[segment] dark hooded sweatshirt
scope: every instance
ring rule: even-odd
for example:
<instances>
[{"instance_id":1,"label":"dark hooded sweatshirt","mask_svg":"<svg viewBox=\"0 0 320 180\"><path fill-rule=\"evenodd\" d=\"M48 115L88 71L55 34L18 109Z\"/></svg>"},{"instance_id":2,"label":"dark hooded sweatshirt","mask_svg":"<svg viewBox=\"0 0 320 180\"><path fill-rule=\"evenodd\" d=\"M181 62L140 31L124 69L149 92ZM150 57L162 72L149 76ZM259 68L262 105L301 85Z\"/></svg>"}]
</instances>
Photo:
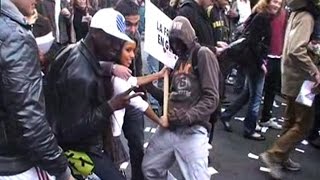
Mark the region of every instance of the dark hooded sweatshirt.
<instances>
[{"instance_id":1,"label":"dark hooded sweatshirt","mask_svg":"<svg viewBox=\"0 0 320 180\"><path fill-rule=\"evenodd\" d=\"M186 17L190 22L195 31L198 41L201 45L206 46L213 50L215 49L214 46L216 45L216 41L214 38L214 31L209 20L207 15L205 9L200 6L193 0L185 0L181 5L178 11L178 15Z\"/></svg>"},{"instance_id":2,"label":"dark hooded sweatshirt","mask_svg":"<svg viewBox=\"0 0 320 180\"><path fill-rule=\"evenodd\" d=\"M177 121L179 125L184 126L200 125L205 127L209 130L211 126L209 122L210 116L217 108L219 101L219 66L216 57L209 48L200 46L196 41L196 35L189 21L185 17L179 16L173 20L173 25L170 34L170 38L177 38L182 40L188 48L188 60L183 59L179 59L174 70L171 75L171 84L169 100L169 122L173 124ZM197 56L197 70L195 71L192 65L192 54L200 47Z\"/></svg>"}]
</instances>

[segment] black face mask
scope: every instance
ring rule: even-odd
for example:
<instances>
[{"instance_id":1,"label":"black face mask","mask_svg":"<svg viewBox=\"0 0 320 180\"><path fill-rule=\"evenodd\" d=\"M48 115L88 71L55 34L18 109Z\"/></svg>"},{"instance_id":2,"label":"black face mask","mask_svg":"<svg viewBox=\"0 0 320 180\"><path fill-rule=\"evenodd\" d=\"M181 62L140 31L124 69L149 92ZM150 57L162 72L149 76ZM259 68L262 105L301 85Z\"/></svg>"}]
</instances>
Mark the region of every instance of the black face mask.
<instances>
[{"instance_id":1,"label":"black face mask","mask_svg":"<svg viewBox=\"0 0 320 180\"><path fill-rule=\"evenodd\" d=\"M170 46L174 54L176 54L179 58L180 59L185 59L186 61L187 57L187 53L188 49L186 45L181 39L173 37L170 37L169 40Z\"/></svg>"}]
</instances>

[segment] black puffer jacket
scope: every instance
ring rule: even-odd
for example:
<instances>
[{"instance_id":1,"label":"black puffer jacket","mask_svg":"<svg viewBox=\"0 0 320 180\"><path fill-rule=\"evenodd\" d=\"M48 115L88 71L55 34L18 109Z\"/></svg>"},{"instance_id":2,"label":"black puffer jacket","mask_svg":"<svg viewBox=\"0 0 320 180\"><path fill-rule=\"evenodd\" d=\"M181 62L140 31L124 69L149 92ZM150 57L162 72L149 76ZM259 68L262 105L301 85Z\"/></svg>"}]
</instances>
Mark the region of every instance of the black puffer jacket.
<instances>
[{"instance_id":1,"label":"black puffer jacket","mask_svg":"<svg viewBox=\"0 0 320 180\"><path fill-rule=\"evenodd\" d=\"M23 16L10 0L1 0L0 32L0 176L5 175L14 175L27 170L34 166L37 166L47 171L52 175L58 176L57 179L67 179L71 173L67 169L67 162L62 152L62 149L58 147L56 140L45 118L45 109L44 98L42 88L42 80L36 42L30 30L30 26L26 23Z\"/></svg>"},{"instance_id":2,"label":"black puffer jacket","mask_svg":"<svg viewBox=\"0 0 320 180\"><path fill-rule=\"evenodd\" d=\"M46 90L46 95L48 119L53 128L58 140L59 145L64 149L69 149L100 154L103 147L102 135L107 126L109 118L113 111L106 100L113 95L106 90L112 89L112 83L108 84L107 80L111 78L112 63L105 62L106 66L100 65L96 57L89 50L82 40L73 47L68 47L60 53L52 64L47 76L48 84Z\"/></svg>"}]
</instances>

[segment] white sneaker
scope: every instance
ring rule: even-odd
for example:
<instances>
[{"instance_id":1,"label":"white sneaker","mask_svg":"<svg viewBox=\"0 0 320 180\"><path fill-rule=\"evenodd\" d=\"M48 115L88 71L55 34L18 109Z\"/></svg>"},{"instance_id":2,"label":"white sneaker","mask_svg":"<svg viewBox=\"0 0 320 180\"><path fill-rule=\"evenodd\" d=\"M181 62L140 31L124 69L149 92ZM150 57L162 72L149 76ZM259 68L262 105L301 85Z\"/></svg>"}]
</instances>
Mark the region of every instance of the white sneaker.
<instances>
[{"instance_id":1,"label":"white sneaker","mask_svg":"<svg viewBox=\"0 0 320 180\"><path fill-rule=\"evenodd\" d=\"M261 132L262 128L257 122L257 124L255 130L257 132Z\"/></svg>"},{"instance_id":2,"label":"white sneaker","mask_svg":"<svg viewBox=\"0 0 320 180\"><path fill-rule=\"evenodd\" d=\"M266 122L262 122L258 123L260 124L260 126L272 128L277 130L281 130L282 129L282 125L278 124L277 122L273 120L270 120Z\"/></svg>"}]
</instances>

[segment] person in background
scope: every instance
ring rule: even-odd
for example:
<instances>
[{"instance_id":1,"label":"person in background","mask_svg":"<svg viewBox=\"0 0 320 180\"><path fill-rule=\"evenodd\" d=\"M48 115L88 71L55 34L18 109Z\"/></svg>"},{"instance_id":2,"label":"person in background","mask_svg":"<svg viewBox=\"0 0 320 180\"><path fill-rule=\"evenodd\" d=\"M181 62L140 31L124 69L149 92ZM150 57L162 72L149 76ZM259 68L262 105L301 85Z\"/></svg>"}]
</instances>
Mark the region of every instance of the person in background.
<instances>
[{"instance_id":1,"label":"person in background","mask_svg":"<svg viewBox=\"0 0 320 180\"><path fill-rule=\"evenodd\" d=\"M48 173L57 179L62 180L73 180L65 157L62 150L58 145L55 137L45 117L45 105L43 93L41 72L38 54L37 44L31 32L31 27L27 22L25 17L30 17L35 13L36 0L1 0L0 29L0 67L1 71L0 88L0 173L0 179L15 180L36 180L44 177L48 178Z\"/></svg>"},{"instance_id":2,"label":"person in background","mask_svg":"<svg viewBox=\"0 0 320 180\"><path fill-rule=\"evenodd\" d=\"M125 114L123 128L125 138L128 140L130 159L131 164L132 180L139 180L143 179L143 176L141 168L144 152L144 146L143 148L144 140L144 113L137 109L131 106L127 106ZM132 71L132 76L138 77L142 75L142 68L141 45L141 38L138 30L140 17L139 12L139 6L134 2L130 0L121 0L116 4L115 9L124 15L126 24L126 32L136 43L137 50L136 51L135 60L131 63L130 68ZM141 86L139 90L135 91L145 92L145 89L152 94L152 91L155 89L151 82L151 84L146 86Z\"/></svg>"},{"instance_id":3,"label":"person in background","mask_svg":"<svg viewBox=\"0 0 320 180\"><path fill-rule=\"evenodd\" d=\"M112 116L112 120L113 142L112 149L113 161L120 169L120 165L128 160L129 158L121 140L122 128L124 121L124 117L126 111L124 107L123 109L115 111ZM166 68L163 68L163 70L154 74L138 77L131 77L127 80L122 79L118 77L113 77L112 80L114 92L114 96L123 92L127 90L133 86L140 86L161 78L163 78ZM157 124L165 128L167 127L167 123L159 118L152 109L150 105L144 100L140 97L136 97L131 99L130 104L133 107L144 113L148 118ZM123 65L129 68L134 59L136 47L136 42L124 42L119 60L116 60L116 64ZM139 119L142 121L145 119Z\"/></svg>"},{"instance_id":4,"label":"person in background","mask_svg":"<svg viewBox=\"0 0 320 180\"><path fill-rule=\"evenodd\" d=\"M112 75L126 79L131 76L126 67L113 64L115 59L117 59L121 51L121 41L132 41L125 33L125 19L120 13L111 8L106 8L98 11L93 17L90 26L88 34L85 39L74 45L70 45L61 51L52 65L48 74L48 91L46 99L48 106L47 110L49 121L56 135L59 144L67 152L73 151L68 158L72 165L76 159L71 156L71 154L80 154L78 160L86 158L93 163L89 164L82 162L90 167L81 169L82 166L72 167L82 174L89 168L90 170L87 174L94 173L101 179L107 179L118 180L124 178L112 162L108 153L104 151L104 143L112 113L117 110L125 107L130 103L130 99L142 93L137 93L130 95L132 88L116 96L112 97L113 92L111 80Z\"/></svg>"},{"instance_id":5,"label":"person in background","mask_svg":"<svg viewBox=\"0 0 320 180\"><path fill-rule=\"evenodd\" d=\"M272 34L271 25L272 18L280 12L282 5L282 0L260 0L253 9L253 11L248 20L245 27L245 37L248 41L248 45L251 48L252 54L248 54L247 62L248 60L252 66L242 67L246 74L245 86L241 93L221 115L221 120L226 131L231 132L233 131L229 122L234 115L238 112L248 103L248 105L244 122L244 131L243 136L248 139L259 141L265 140L265 137L261 134L256 132L256 129L259 113L263 90L265 74L267 73L266 66L263 61L267 56L269 49Z\"/></svg>"},{"instance_id":6,"label":"person in background","mask_svg":"<svg viewBox=\"0 0 320 180\"><path fill-rule=\"evenodd\" d=\"M263 127L268 127L279 130L283 127L275 121L271 120L272 116L272 109L275 98L276 93L281 92L281 59L286 26L287 22L287 12L283 7L276 16L272 18L271 27L272 34L271 37L271 42L269 51L268 56L266 60L267 66L267 73L265 79L264 92L263 106L260 120L259 125Z\"/></svg>"},{"instance_id":7,"label":"person in background","mask_svg":"<svg viewBox=\"0 0 320 180\"><path fill-rule=\"evenodd\" d=\"M94 15L95 11L88 1L89 0L74 0L73 3L73 18L70 18L73 20L73 24L76 38L76 41L78 41L82 39L87 35L90 23L93 15Z\"/></svg>"},{"instance_id":8,"label":"person in background","mask_svg":"<svg viewBox=\"0 0 320 180\"><path fill-rule=\"evenodd\" d=\"M319 149L320 149L320 138L319 134L320 126L320 95L317 95L315 98L314 107L315 105L315 111L314 122L313 127L308 137L309 143L313 146ZM315 57L316 58L318 59L317 65L319 66L320 64L319 62L320 58L320 16L319 14L316 16L315 23L312 38L312 39L308 45L309 50L310 50ZM313 0L314 3L317 11L320 12L320 1L318 0Z\"/></svg>"},{"instance_id":9,"label":"person in background","mask_svg":"<svg viewBox=\"0 0 320 180\"><path fill-rule=\"evenodd\" d=\"M309 4L307 0L287 0L287 5L292 11L289 18L284 43L283 56L281 64L282 74L282 85L281 89L286 98L286 102L287 106L284 115L285 122L284 122L282 135L277 139L275 141L272 146L260 155L261 160L270 170L269 174L274 178L278 179L282 179L282 167L290 171L298 171L301 169L301 165L291 159L290 155L295 146L304 139L311 128L313 117L313 107L309 107L299 103L296 100L302 85L307 79L315 82L314 88L318 90L320 82L320 73L318 68L308 52L307 46L311 39L314 28L314 18L310 11L307 10Z\"/></svg>"},{"instance_id":10,"label":"person in background","mask_svg":"<svg viewBox=\"0 0 320 180\"><path fill-rule=\"evenodd\" d=\"M71 35L71 15L72 15L70 11L71 9L70 3L66 0L41 0L38 4L37 9L38 13L41 14L46 17L50 20L50 24L53 31L53 34L55 38L56 44L55 43L56 49L59 49L65 46L69 43L72 42Z\"/></svg>"}]
</instances>

